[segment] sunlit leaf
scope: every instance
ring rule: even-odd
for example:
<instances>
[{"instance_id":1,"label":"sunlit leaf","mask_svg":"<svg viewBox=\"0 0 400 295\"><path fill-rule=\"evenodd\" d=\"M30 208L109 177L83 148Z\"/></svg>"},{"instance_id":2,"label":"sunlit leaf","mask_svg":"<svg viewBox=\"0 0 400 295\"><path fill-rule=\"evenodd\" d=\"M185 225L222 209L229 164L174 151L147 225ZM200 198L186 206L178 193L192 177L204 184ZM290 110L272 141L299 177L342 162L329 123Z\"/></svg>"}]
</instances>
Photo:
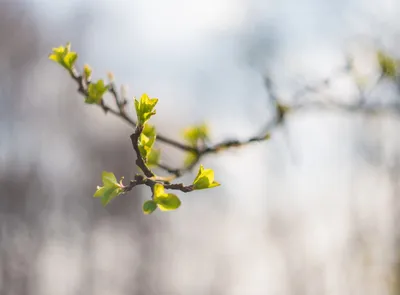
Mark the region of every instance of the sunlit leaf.
<instances>
[{"instance_id":1,"label":"sunlit leaf","mask_svg":"<svg viewBox=\"0 0 400 295\"><path fill-rule=\"evenodd\" d=\"M122 193L122 189L121 188L117 188L113 190L108 190L101 198L101 202L103 206L105 206L117 196Z\"/></svg>"},{"instance_id":2,"label":"sunlit leaf","mask_svg":"<svg viewBox=\"0 0 400 295\"><path fill-rule=\"evenodd\" d=\"M85 80L88 81L91 79L92 71L92 70L89 65L85 64L83 68L83 72Z\"/></svg>"},{"instance_id":3,"label":"sunlit leaf","mask_svg":"<svg viewBox=\"0 0 400 295\"><path fill-rule=\"evenodd\" d=\"M70 50L70 43L67 43L66 46L62 46L55 48L52 49L52 53L49 55L49 59L55 61L66 69L71 72L73 68L78 56L77 53Z\"/></svg>"},{"instance_id":4,"label":"sunlit leaf","mask_svg":"<svg viewBox=\"0 0 400 295\"><path fill-rule=\"evenodd\" d=\"M214 171L211 169L204 169L203 165L200 165L200 167L197 175L193 183L194 187L194 189L198 190L203 189L215 187L220 185L218 182L214 181Z\"/></svg>"},{"instance_id":5,"label":"sunlit leaf","mask_svg":"<svg viewBox=\"0 0 400 295\"><path fill-rule=\"evenodd\" d=\"M183 132L183 137L187 143L188 143L192 146L197 146L198 142L207 140L209 136L209 132L207 124L203 124L198 126L193 126L185 128Z\"/></svg>"},{"instance_id":6,"label":"sunlit leaf","mask_svg":"<svg viewBox=\"0 0 400 295\"><path fill-rule=\"evenodd\" d=\"M155 126L152 125L147 123L147 124L144 125L142 133L148 137L152 137L156 136L156 131Z\"/></svg>"},{"instance_id":7,"label":"sunlit leaf","mask_svg":"<svg viewBox=\"0 0 400 295\"><path fill-rule=\"evenodd\" d=\"M154 185L153 189L154 197L157 198L162 196L166 194L165 191L164 186L161 184L158 183Z\"/></svg>"},{"instance_id":8,"label":"sunlit leaf","mask_svg":"<svg viewBox=\"0 0 400 295\"><path fill-rule=\"evenodd\" d=\"M139 125L144 125L150 118L152 116L156 114L155 107L159 99L155 98L150 98L147 94L143 94L139 100L135 99L135 101L134 102L138 120Z\"/></svg>"},{"instance_id":9,"label":"sunlit leaf","mask_svg":"<svg viewBox=\"0 0 400 295\"><path fill-rule=\"evenodd\" d=\"M155 142L156 137L155 135L150 137L147 136L142 132L139 138L138 145L141 155L145 162L149 161L148 160L148 158L151 153L153 146ZM151 133L148 135L152 135Z\"/></svg>"},{"instance_id":10,"label":"sunlit leaf","mask_svg":"<svg viewBox=\"0 0 400 295\"><path fill-rule=\"evenodd\" d=\"M104 185L108 186L116 184L118 184L115 175L111 172L103 171L102 174L102 180Z\"/></svg>"},{"instance_id":11,"label":"sunlit leaf","mask_svg":"<svg viewBox=\"0 0 400 295\"><path fill-rule=\"evenodd\" d=\"M173 194L167 194L166 196L158 198L156 200L157 205L161 211L169 211L178 209L180 207L181 203L180 199L175 195Z\"/></svg>"},{"instance_id":12,"label":"sunlit leaf","mask_svg":"<svg viewBox=\"0 0 400 295\"><path fill-rule=\"evenodd\" d=\"M104 81L100 79L95 83L93 83L89 84L88 89L88 96L85 101L86 103L91 104L95 103L97 104L101 102L103 95L107 92L108 88L104 83Z\"/></svg>"},{"instance_id":13,"label":"sunlit leaf","mask_svg":"<svg viewBox=\"0 0 400 295\"><path fill-rule=\"evenodd\" d=\"M123 193L123 189L122 178L119 184L114 174L111 172L103 171L102 176L103 187L98 186L96 191L93 197L97 198L101 198L101 203L102 201L103 206L107 205L111 200L120 194Z\"/></svg>"},{"instance_id":14,"label":"sunlit leaf","mask_svg":"<svg viewBox=\"0 0 400 295\"><path fill-rule=\"evenodd\" d=\"M161 155L161 151L153 148L148 155L147 160L147 165L150 166L155 166L159 164Z\"/></svg>"},{"instance_id":15,"label":"sunlit leaf","mask_svg":"<svg viewBox=\"0 0 400 295\"><path fill-rule=\"evenodd\" d=\"M181 203L180 199L175 195L166 193L162 184L155 184L154 188L153 189L154 197L154 201L157 205L161 211L168 211L175 210L180 207Z\"/></svg>"},{"instance_id":16,"label":"sunlit leaf","mask_svg":"<svg viewBox=\"0 0 400 295\"><path fill-rule=\"evenodd\" d=\"M197 154L192 152L188 152L186 155L184 162L184 166L187 167L191 165L196 161L198 157Z\"/></svg>"}]
</instances>

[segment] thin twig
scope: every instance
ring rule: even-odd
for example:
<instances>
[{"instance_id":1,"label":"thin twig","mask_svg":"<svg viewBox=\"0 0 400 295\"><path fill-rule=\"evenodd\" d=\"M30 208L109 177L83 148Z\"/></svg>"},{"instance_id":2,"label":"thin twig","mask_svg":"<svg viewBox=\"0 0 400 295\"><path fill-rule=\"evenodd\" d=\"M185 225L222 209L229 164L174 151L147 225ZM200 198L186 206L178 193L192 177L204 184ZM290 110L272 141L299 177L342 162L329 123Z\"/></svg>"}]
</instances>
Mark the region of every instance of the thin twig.
<instances>
[{"instance_id":1,"label":"thin twig","mask_svg":"<svg viewBox=\"0 0 400 295\"><path fill-rule=\"evenodd\" d=\"M165 189L176 190L178 190L186 193L194 190L194 186L192 185L185 186L183 183L172 184L161 182L163 181L156 180L152 178L147 178L142 175L138 174L137 174L134 179L130 181L129 185L125 186L124 189L124 193L131 191L132 189L138 185L145 185L151 188L153 188L155 184L160 183L164 186Z\"/></svg>"},{"instance_id":2,"label":"thin twig","mask_svg":"<svg viewBox=\"0 0 400 295\"><path fill-rule=\"evenodd\" d=\"M351 104L346 104L331 100L323 102L319 101L308 102L307 105L303 102L294 103L289 106L284 106L279 103L277 94L272 81L269 77L264 77L264 85L271 101L275 106L275 113L258 135L254 136L242 141L236 139L226 140L213 145L192 146L176 141L161 134L157 134L156 140L187 152L193 153L195 157L193 161L188 166L180 168L173 168L161 163L156 166L165 171L171 175L170 177L163 177L155 176L142 157L138 145L138 140L143 128L137 125L136 121L128 116L125 111L125 107L127 103L126 99L121 100L112 81L108 86L108 90L115 100L118 110L114 110L105 104L103 98L99 105L105 113L110 113L128 123L131 127L135 128L135 132L130 136L134 150L137 156L136 163L138 167L142 170L146 177L137 175L124 190L129 191L137 185L144 184L148 186L153 187L155 183L163 183L165 188L179 190L185 192L192 191L194 187L181 184L170 184L171 181L191 171L203 157L209 154L214 154L226 149L242 147L255 142L261 142L268 139L273 129L284 123L287 112L304 109L321 108L332 108L349 112L356 112L375 113L383 111L392 111L400 113L400 102L389 105L366 104L366 94L359 89L359 96L362 97L357 103ZM316 92L331 84L332 77L314 85L314 87L308 86L294 94L295 101L311 92ZM74 68L70 73L72 78L78 83L78 92L88 98L88 86L90 82L85 80ZM334 76L342 74L345 70L341 69ZM381 81L381 76L373 87Z\"/></svg>"},{"instance_id":3,"label":"thin twig","mask_svg":"<svg viewBox=\"0 0 400 295\"><path fill-rule=\"evenodd\" d=\"M181 149L185 151L195 152L197 150L190 146L176 141L165 136L161 134L157 134L157 140L164 143L168 144L176 148ZM115 115L125 121L135 129L137 124L134 120L127 116L125 112L118 112L105 105L104 103L99 104L105 112L109 112ZM71 72L71 77L77 82L78 86L78 92L82 94L86 97L88 96L88 91L83 78L82 75L79 75L76 70ZM115 87L108 87L108 91L114 96L115 100L118 100L118 96L116 92ZM116 104L118 105L121 103L119 102Z\"/></svg>"},{"instance_id":4,"label":"thin twig","mask_svg":"<svg viewBox=\"0 0 400 295\"><path fill-rule=\"evenodd\" d=\"M154 177L155 175L146 164L140 152L139 145L138 146L139 138L143 130L143 126L139 125L136 128L135 132L130 136L133 148L136 154L137 159L136 160L136 164L143 172L147 177Z\"/></svg>"}]
</instances>

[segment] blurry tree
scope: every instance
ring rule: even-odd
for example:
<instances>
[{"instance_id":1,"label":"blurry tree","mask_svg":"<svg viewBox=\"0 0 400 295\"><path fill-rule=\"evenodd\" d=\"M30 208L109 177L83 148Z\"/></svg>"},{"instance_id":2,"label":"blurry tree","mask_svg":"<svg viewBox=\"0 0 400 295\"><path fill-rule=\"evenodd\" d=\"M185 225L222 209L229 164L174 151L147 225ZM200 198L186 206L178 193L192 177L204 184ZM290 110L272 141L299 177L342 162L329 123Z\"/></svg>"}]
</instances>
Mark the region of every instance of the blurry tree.
<instances>
[{"instance_id":1,"label":"blurry tree","mask_svg":"<svg viewBox=\"0 0 400 295\"><path fill-rule=\"evenodd\" d=\"M135 242L142 257L146 257L146 263L130 265L136 271L126 275L127 282L137 289L136 278L146 284L148 269L156 252L154 236L148 234L154 225L160 230L164 226L155 222L142 222L143 216L133 214L131 209L141 205L139 198L130 198L116 203L106 211L83 196L92 194L93 185L97 182L96 165L113 167L119 174L133 173L125 160L132 158L131 150L122 143L110 143L94 137L89 141L87 128L82 122L72 119L83 115L83 111L76 106L78 102L73 99L54 100L54 96L67 97L73 96L72 82L63 87L51 70L44 70L48 61L43 54L61 31L75 40L78 47L90 18L85 12L89 5L81 5L79 12L72 16L68 26L61 22L51 27L30 10L27 3L14 3L5 1L0 4L0 108L1 157L0 184L2 190L0 201L0 294L41 294L46 286L46 266L41 265L56 241L65 240L63 247L68 248L79 246L84 252L82 262L82 283L79 287L83 293L95 293L95 286L99 284L99 270L94 266L95 253L100 245L93 243L98 232L117 223L127 225L126 232L134 237L141 236ZM73 171L93 170L89 175L82 178L79 173L65 176L60 165ZM69 137L81 141L79 145L69 142ZM68 176L75 186L65 186ZM72 159L63 153L72 149ZM47 82L37 84L39 76ZM63 164L65 156L71 163ZM63 264L59 260L54 259L54 264ZM50 183L46 178L50 173L52 179Z\"/></svg>"},{"instance_id":2,"label":"blurry tree","mask_svg":"<svg viewBox=\"0 0 400 295\"><path fill-rule=\"evenodd\" d=\"M38 32L36 20L29 12L14 5L0 4L0 63L2 70L0 84L0 113L3 127L0 131L8 144L1 145L5 155L0 180L0 185L3 189L0 204L1 239L0 244L0 294L30 294L41 269L37 270L37 261L46 245L56 235L68 238L67 247L72 246L74 238L84 248L82 257L83 279L78 293L96 293L96 286L105 286L110 280L119 282L130 294L132 289L137 294L149 294L149 288L161 278L164 268L159 267L158 235L166 227L157 220L131 214L133 209L142 205L138 197L118 198L105 211L89 198L83 196L93 195L93 184L99 181L99 167L110 167L119 175L132 175L134 154L127 142L109 143L89 134L79 119L82 109L76 99L57 100L58 104L52 104L46 109L27 100L29 96L41 96L47 92L34 83L22 84L36 74L36 63L44 64L43 55L51 41L52 46L56 36L45 37ZM343 111L350 114L366 116L369 120L383 113L397 115L400 111L399 94L395 93L390 101L378 100L373 92L381 86L399 86L397 61L390 55L378 50L375 61L378 69L376 77L369 84L357 79L353 82L357 93L350 102L344 103L324 94L340 75L354 80L354 65L350 62L331 76L314 85L307 85L299 90L290 98L284 99L270 75L264 76L265 88L273 113L259 133L250 135L247 141L232 139L210 144L205 126L196 126L187 130L183 142L177 142L158 134L158 140L182 150L187 154L186 163L181 167L170 167L155 157L154 165L174 178L178 178L193 168L203 157L229 149L265 140L274 135L277 126L281 126L290 115L297 111L326 109ZM122 279L112 273L96 269L96 234L102 226L111 228L110 233L122 229L124 234L131 235L138 245L139 261L130 262L132 273L125 274ZM66 186L64 177L52 175L52 189L45 176L60 170L51 163L42 164L55 158L36 150L29 152L35 146L53 144L57 149L57 131L79 142L79 146L71 143L74 151L73 156L82 161L67 179L75 181L74 187ZM290 294L304 294L310 291L309 281L314 281L317 289L322 293L322 275L317 267L307 265L307 272L297 269L304 261L284 239L278 241L287 254L285 263L288 269ZM387 161L388 165L382 163L381 144L372 142L370 131L358 138L357 152L361 152L370 164L385 166L393 185L393 208L396 212L393 229L398 223L398 161ZM72 77L78 84L81 94L98 103L102 109L123 119L136 130L137 124L122 111L127 101L111 82L107 88L117 103L113 108L103 103L101 92L105 89L95 89L91 97L89 87L82 82L82 74L73 72ZM132 142L137 158L144 160L137 165L144 171L148 168L152 146L147 145L152 136L141 137L143 130L139 131ZM169 180L157 179L167 188L191 191L198 185L208 187L213 183L208 170L205 177L199 177L191 185L173 184ZM74 83L59 81L57 76L48 82L58 86L57 96L73 98ZM152 179L135 176L124 187L126 193L138 184L155 185ZM355 253L369 240L365 237L370 231L357 232L361 226L355 226ZM74 36L79 49L80 36L85 26L86 14L81 14ZM227 292L222 283L216 278L209 291L221 295ZM276 230L282 236L286 234L285 224L280 223ZM225 270L229 264L222 259L215 263ZM41 120L43 110L58 110ZM82 240L77 236L76 224L84 234ZM398 247L398 234L394 229L395 241L393 247ZM28 152L33 159L30 163L23 155ZM46 125L54 125L54 129L43 130ZM216 273L221 276L225 272L217 268ZM77 180L82 174L90 176ZM33 127L27 124L33 122L38 122ZM67 191L60 194L60 189Z\"/></svg>"}]
</instances>

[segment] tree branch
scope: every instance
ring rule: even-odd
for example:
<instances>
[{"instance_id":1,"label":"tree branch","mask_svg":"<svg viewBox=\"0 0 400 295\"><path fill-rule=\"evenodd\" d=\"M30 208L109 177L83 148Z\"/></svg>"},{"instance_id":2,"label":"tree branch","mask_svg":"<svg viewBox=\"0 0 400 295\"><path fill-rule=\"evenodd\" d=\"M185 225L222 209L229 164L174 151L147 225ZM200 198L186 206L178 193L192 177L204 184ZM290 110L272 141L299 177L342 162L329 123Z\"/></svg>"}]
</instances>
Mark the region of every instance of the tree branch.
<instances>
[{"instance_id":1,"label":"tree branch","mask_svg":"<svg viewBox=\"0 0 400 295\"><path fill-rule=\"evenodd\" d=\"M400 102L383 105L366 103L366 94L359 88L359 94L360 98L357 103L351 104L346 104L331 100L324 102L320 101L316 102L300 102L285 106L279 103L277 94L272 81L269 77L264 77L264 82L265 88L272 102L276 107L275 115L268 122L260 133L245 140L241 141L235 139L225 140L210 146L191 146L171 139L161 134L157 134L156 140L186 152L190 152L194 154L194 159L188 167L174 168L160 163L156 166L172 175L171 177L159 177L165 184L179 177L192 170L203 157L209 154L214 154L227 149L242 147L255 142L261 142L268 139L273 129L284 123L285 118L288 110L293 111L316 108L325 108L336 109L348 112L363 112L369 114L374 114L378 112L390 111L400 113ZM136 163L148 178L156 177L155 175L146 164L140 153L138 145L138 140L143 128L138 128L136 121L128 116L125 111L125 107L127 103L126 99L121 100L116 89L115 85L112 81L108 86L108 91L113 97L119 110L115 110L104 104L103 98L99 105L105 113L110 113L121 119L134 128L135 132L130 136L134 150L137 156ZM310 93L320 91L325 87L330 86L332 78L325 79L313 86L308 86L296 92L292 97L297 101L301 98ZM71 73L71 77L75 80L78 85L78 92L87 98L89 81L85 81L84 77L74 69ZM344 73L350 69L347 64L346 67L338 70L334 76L335 77ZM184 186L168 184L171 189L181 188L182 191L187 190ZM131 185L136 186L145 180L136 180ZM155 184L146 180L143 184ZM374 86L382 80L381 75Z\"/></svg>"}]
</instances>

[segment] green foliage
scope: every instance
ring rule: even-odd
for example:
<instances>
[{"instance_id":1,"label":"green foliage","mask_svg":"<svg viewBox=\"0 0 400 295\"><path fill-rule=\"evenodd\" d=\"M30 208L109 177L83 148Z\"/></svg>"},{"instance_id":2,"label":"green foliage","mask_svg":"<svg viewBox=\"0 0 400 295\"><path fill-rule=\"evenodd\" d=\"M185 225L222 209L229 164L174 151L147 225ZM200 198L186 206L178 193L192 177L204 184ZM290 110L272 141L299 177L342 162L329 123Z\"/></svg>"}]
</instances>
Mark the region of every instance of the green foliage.
<instances>
[{"instance_id":1,"label":"green foliage","mask_svg":"<svg viewBox=\"0 0 400 295\"><path fill-rule=\"evenodd\" d=\"M138 146L140 151L141 155L148 166L155 166L159 163L160 157L160 151L158 150L153 149L153 146L155 142L156 138L156 131L155 127L149 124L145 124L142 132L139 138Z\"/></svg>"},{"instance_id":2,"label":"green foliage","mask_svg":"<svg viewBox=\"0 0 400 295\"><path fill-rule=\"evenodd\" d=\"M175 210L180 207L181 203L180 199L175 195L166 193L162 184L156 183L153 190L154 192L154 200L161 211L166 211Z\"/></svg>"},{"instance_id":3,"label":"green foliage","mask_svg":"<svg viewBox=\"0 0 400 295\"><path fill-rule=\"evenodd\" d=\"M135 99L134 104L135 102L135 107L137 115L138 120L138 124L143 126L150 118L152 116L156 114L156 112L154 108L158 101L158 99L156 98L149 98L148 94L143 94L140 99L140 100Z\"/></svg>"},{"instance_id":4,"label":"green foliage","mask_svg":"<svg viewBox=\"0 0 400 295\"><path fill-rule=\"evenodd\" d=\"M147 136L143 133L140 134L138 145L141 155L145 162L147 162L155 141L156 137L155 135L149 137Z\"/></svg>"},{"instance_id":5,"label":"green foliage","mask_svg":"<svg viewBox=\"0 0 400 295\"><path fill-rule=\"evenodd\" d=\"M147 165L151 167L156 166L159 164L161 156L161 151L157 149L152 148L149 154L148 155L147 161Z\"/></svg>"},{"instance_id":6,"label":"green foliage","mask_svg":"<svg viewBox=\"0 0 400 295\"><path fill-rule=\"evenodd\" d=\"M137 100L135 100L135 104L138 118L141 116L142 123L143 129L140 135L138 145L140 152L142 157L148 166L155 166L159 163L160 159L160 151L153 148L156 138L156 131L155 127L147 123L147 121L150 117L156 113L155 110L153 110L158 100L156 99L151 99L145 94L141 96L141 100L137 103ZM138 112L142 111L141 114Z\"/></svg>"},{"instance_id":7,"label":"green foliage","mask_svg":"<svg viewBox=\"0 0 400 295\"><path fill-rule=\"evenodd\" d=\"M101 101L104 94L108 91L108 87L105 85L103 80L101 79L96 82L98 83L93 83L89 84L88 89L88 96L85 101L86 103L91 104L99 104Z\"/></svg>"},{"instance_id":8,"label":"green foliage","mask_svg":"<svg viewBox=\"0 0 400 295\"><path fill-rule=\"evenodd\" d=\"M175 179L191 169L203 155L209 152L217 152L219 145L215 145L214 150L205 148L205 144L209 137L209 130L205 124L190 127L184 130L183 137L187 143L180 143L159 135L159 140L185 151L189 151L185 160L185 167L175 168L160 164L161 151L153 148L157 136L155 127L148 124L148 120L156 113L155 107L158 102L158 98L150 98L147 94L143 94L139 99L134 99L134 103L138 122L128 116L125 107L127 105L126 94L123 87L120 94L117 93L114 81L114 75L110 72L107 76L110 84L105 84L104 80L100 79L96 82L91 83L92 71L90 65L84 64L81 74L75 66L78 56L76 52L71 51L71 46L69 42L65 45L52 49L49 59L56 62L69 71L70 76L79 84L78 92L84 95L86 104L100 105L105 112L109 112L123 119L135 128L135 132L130 136L137 159L136 164L142 170L143 174L136 174L134 180L130 181L128 185L124 186L121 179L119 183L112 172L102 171L102 186L98 186L93 198L100 198L104 207L120 194L124 194L139 185L145 185L151 188L153 194L152 199L143 203L142 211L146 214L150 214L158 208L162 211L170 211L178 209L181 205L181 200L174 194L166 193L165 189L179 190L183 192L190 192L196 189L212 188L221 185L214 180L214 172L210 169L205 169L201 165L197 176L192 185L185 185L181 183L170 183ZM113 97L118 107L117 111L107 106L102 97L108 92ZM171 174L167 176L158 176L150 170L149 166L156 166ZM198 146L200 142L204 146Z\"/></svg>"},{"instance_id":9,"label":"green foliage","mask_svg":"<svg viewBox=\"0 0 400 295\"><path fill-rule=\"evenodd\" d=\"M148 137L155 137L156 135L156 130L154 126L149 124L145 124L142 131L142 134L146 135Z\"/></svg>"},{"instance_id":10,"label":"green foliage","mask_svg":"<svg viewBox=\"0 0 400 295\"><path fill-rule=\"evenodd\" d=\"M203 165L200 165L200 167L197 175L193 183L194 189L198 190L202 189L211 188L221 185L218 182L214 181L214 171L211 169L204 169Z\"/></svg>"},{"instance_id":11,"label":"green foliage","mask_svg":"<svg viewBox=\"0 0 400 295\"><path fill-rule=\"evenodd\" d=\"M64 46L53 48L48 58L57 63L67 70L74 81L78 83L78 92L85 95L85 103L100 105L106 113L111 113L129 123L136 130L131 136L133 147L137 157L136 164L142 171L144 175L138 174L125 187L122 183L122 178L118 184L115 175L111 172L103 171L102 176L103 187L98 186L93 198L101 198L101 203L105 206L117 196L127 192L139 185L146 185L152 189L153 199L143 203L143 214L150 214L158 208L162 211L169 211L178 209L182 203L175 194L166 193L164 188L178 190L186 193L191 191L216 187L221 185L214 180L214 170L205 168L201 164L198 173L192 185L186 186L182 183L170 183L176 178L191 170L195 163L207 154L217 153L221 150L233 147L238 147L268 139L270 134L262 135L258 137L252 137L245 141L233 140L223 142L212 145L205 145L209 139L209 128L204 124L187 128L183 131L184 144L163 136L157 136L159 140L183 151L187 152L183 167L171 167L159 164L160 160L160 151L153 148L157 137L155 128L146 122L156 113L155 107L158 102L158 98L150 98L147 94L143 94L139 99L134 99L134 103L137 117L137 122L128 115L125 108L127 104L125 88L121 88L121 95L117 93L114 83L114 77L113 73L108 73L109 86L101 79L94 83L90 83L92 69L85 63L81 74L75 67L78 56L76 52L71 51L71 46L69 42ZM387 77L395 78L397 74L397 61L382 52L378 52L377 57L382 74ZM276 123L283 123L286 113L290 111L289 107L277 102L276 109L278 119ZM116 110L109 107L102 100L103 96L108 90L119 108ZM165 176L158 176L151 171L149 166L157 166L171 175Z\"/></svg>"},{"instance_id":12,"label":"green foliage","mask_svg":"<svg viewBox=\"0 0 400 295\"><path fill-rule=\"evenodd\" d=\"M157 208L157 203L152 200L147 200L149 201L144 202L143 206L143 210L144 214L148 215L149 214L150 214L156 210Z\"/></svg>"},{"instance_id":13,"label":"green foliage","mask_svg":"<svg viewBox=\"0 0 400 295\"><path fill-rule=\"evenodd\" d=\"M385 54L381 51L379 51L378 50L377 57L382 74L387 77L391 78L395 78L397 73L397 69L396 60L389 56Z\"/></svg>"},{"instance_id":14,"label":"green foliage","mask_svg":"<svg viewBox=\"0 0 400 295\"><path fill-rule=\"evenodd\" d=\"M56 62L66 69L70 72L72 72L73 68L78 56L76 52L72 52L70 49L71 47L70 43L67 43L66 46L61 46L52 49L52 53L50 54L48 58Z\"/></svg>"},{"instance_id":15,"label":"green foliage","mask_svg":"<svg viewBox=\"0 0 400 295\"><path fill-rule=\"evenodd\" d=\"M156 208L155 209L155 205L162 211L170 211L175 210L180 207L181 203L180 199L175 195L166 193L163 185L159 183L158 183L154 185L153 192L154 195L153 200L147 201L143 204L143 211L145 214L149 214L153 212Z\"/></svg>"},{"instance_id":16,"label":"green foliage","mask_svg":"<svg viewBox=\"0 0 400 295\"><path fill-rule=\"evenodd\" d=\"M193 152L188 152L186 155L184 162L184 166L187 167L193 164L197 159L197 154Z\"/></svg>"},{"instance_id":17,"label":"green foliage","mask_svg":"<svg viewBox=\"0 0 400 295\"><path fill-rule=\"evenodd\" d=\"M197 145L199 141L203 141L207 140L209 136L209 132L208 127L205 123L201 125L197 126L192 126L185 129L183 133L183 137L188 144L195 147Z\"/></svg>"},{"instance_id":18,"label":"green foliage","mask_svg":"<svg viewBox=\"0 0 400 295\"><path fill-rule=\"evenodd\" d=\"M96 191L94 195L95 198L101 198L101 203L102 201L103 206L105 206L113 199L120 194L123 193L123 189L122 180L118 183L114 174L110 172L103 171L102 176L103 187L98 186Z\"/></svg>"},{"instance_id":19,"label":"green foliage","mask_svg":"<svg viewBox=\"0 0 400 295\"><path fill-rule=\"evenodd\" d=\"M86 81L89 81L91 79L92 71L92 70L89 65L85 64L83 68L83 75Z\"/></svg>"}]
</instances>

